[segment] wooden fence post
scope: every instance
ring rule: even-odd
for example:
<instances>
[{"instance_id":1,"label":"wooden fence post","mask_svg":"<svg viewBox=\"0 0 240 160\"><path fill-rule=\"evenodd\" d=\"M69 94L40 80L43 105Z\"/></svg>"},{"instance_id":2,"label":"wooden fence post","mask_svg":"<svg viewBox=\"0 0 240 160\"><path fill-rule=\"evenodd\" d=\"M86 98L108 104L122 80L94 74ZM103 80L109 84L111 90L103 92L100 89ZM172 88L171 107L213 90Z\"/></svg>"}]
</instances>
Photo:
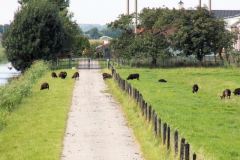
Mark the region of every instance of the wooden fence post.
<instances>
[{"instance_id":1,"label":"wooden fence post","mask_svg":"<svg viewBox=\"0 0 240 160\"><path fill-rule=\"evenodd\" d=\"M180 160L184 160L184 152L185 148L184 150L185 146L185 139L183 138L181 139L180 152Z\"/></svg>"},{"instance_id":2,"label":"wooden fence post","mask_svg":"<svg viewBox=\"0 0 240 160\"><path fill-rule=\"evenodd\" d=\"M148 113L149 107L147 103L145 103L145 117L146 121L148 117Z\"/></svg>"},{"instance_id":3,"label":"wooden fence post","mask_svg":"<svg viewBox=\"0 0 240 160\"><path fill-rule=\"evenodd\" d=\"M149 107L148 114L149 112L148 117L148 121L150 122L151 121L152 113L152 108L150 104Z\"/></svg>"},{"instance_id":4,"label":"wooden fence post","mask_svg":"<svg viewBox=\"0 0 240 160\"><path fill-rule=\"evenodd\" d=\"M142 116L146 115L145 114L145 102L142 97L142 104L141 102L142 108L141 106L142 110Z\"/></svg>"},{"instance_id":5,"label":"wooden fence post","mask_svg":"<svg viewBox=\"0 0 240 160\"><path fill-rule=\"evenodd\" d=\"M193 160L197 160L197 156L194 152L193 156Z\"/></svg>"},{"instance_id":6,"label":"wooden fence post","mask_svg":"<svg viewBox=\"0 0 240 160\"><path fill-rule=\"evenodd\" d=\"M175 157L178 153L178 131L176 130L174 134L174 143Z\"/></svg>"},{"instance_id":7,"label":"wooden fence post","mask_svg":"<svg viewBox=\"0 0 240 160\"><path fill-rule=\"evenodd\" d=\"M158 134L158 118L157 114L155 114L154 123L154 130L156 137Z\"/></svg>"},{"instance_id":8,"label":"wooden fence post","mask_svg":"<svg viewBox=\"0 0 240 160\"><path fill-rule=\"evenodd\" d=\"M189 160L190 158L190 147L189 143L186 143L185 146L185 160Z\"/></svg>"},{"instance_id":9,"label":"wooden fence post","mask_svg":"<svg viewBox=\"0 0 240 160\"><path fill-rule=\"evenodd\" d=\"M167 131L167 148L169 151L170 147L170 126L168 126Z\"/></svg>"},{"instance_id":10,"label":"wooden fence post","mask_svg":"<svg viewBox=\"0 0 240 160\"><path fill-rule=\"evenodd\" d=\"M158 121L158 133L159 137L162 137L162 129L161 118L159 118Z\"/></svg>"},{"instance_id":11,"label":"wooden fence post","mask_svg":"<svg viewBox=\"0 0 240 160\"><path fill-rule=\"evenodd\" d=\"M153 126L154 126L155 121L155 117L156 113L154 109L152 107L152 118L151 118Z\"/></svg>"},{"instance_id":12,"label":"wooden fence post","mask_svg":"<svg viewBox=\"0 0 240 160\"><path fill-rule=\"evenodd\" d=\"M165 146L166 143L166 139L167 129L167 125L168 124L164 123L163 128L163 143Z\"/></svg>"}]
</instances>

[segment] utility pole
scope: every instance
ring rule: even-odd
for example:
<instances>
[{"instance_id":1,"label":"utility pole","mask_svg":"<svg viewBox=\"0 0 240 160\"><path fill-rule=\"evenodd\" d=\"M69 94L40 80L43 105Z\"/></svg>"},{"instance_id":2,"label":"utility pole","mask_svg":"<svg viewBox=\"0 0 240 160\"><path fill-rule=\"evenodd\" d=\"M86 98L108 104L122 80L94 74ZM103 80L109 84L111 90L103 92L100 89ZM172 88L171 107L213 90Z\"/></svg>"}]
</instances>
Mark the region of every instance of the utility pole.
<instances>
[{"instance_id":1,"label":"utility pole","mask_svg":"<svg viewBox=\"0 0 240 160\"><path fill-rule=\"evenodd\" d=\"M125 0L127 1L127 15L129 15L129 0Z\"/></svg>"},{"instance_id":2,"label":"utility pole","mask_svg":"<svg viewBox=\"0 0 240 160\"><path fill-rule=\"evenodd\" d=\"M137 33L138 17L138 2L139 1L135 0L135 33Z\"/></svg>"},{"instance_id":3,"label":"utility pole","mask_svg":"<svg viewBox=\"0 0 240 160\"><path fill-rule=\"evenodd\" d=\"M209 0L209 11L210 13L212 9L212 5L211 0Z\"/></svg>"}]
</instances>

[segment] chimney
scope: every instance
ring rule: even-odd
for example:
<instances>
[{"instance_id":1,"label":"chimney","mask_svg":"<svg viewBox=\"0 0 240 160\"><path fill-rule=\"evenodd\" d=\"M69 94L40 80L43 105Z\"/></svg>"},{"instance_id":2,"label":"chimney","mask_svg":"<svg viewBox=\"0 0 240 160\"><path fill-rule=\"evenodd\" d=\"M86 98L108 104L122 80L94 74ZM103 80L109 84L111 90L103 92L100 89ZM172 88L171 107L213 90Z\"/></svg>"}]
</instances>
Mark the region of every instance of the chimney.
<instances>
[{"instance_id":1,"label":"chimney","mask_svg":"<svg viewBox=\"0 0 240 160\"><path fill-rule=\"evenodd\" d=\"M135 0L135 34L137 31L138 17L138 0Z\"/></svg>"},{"instance_id":2,"label":"chimney","mask_svg":"<svg viewBox=\"0 0 240 160\"><path fill-rule=\"evenodd\" d=\"M129 0L127 0L127 15L129 15Z\"/></svg>"},{"instance_id":3,"label":"chimney","mask_svg":"<svg viewBox=\"0 0 240 160\"><path fill-rule=\"evenodd\" d=\"M212 7L211 0L209 0L209 10L211 13Z\"/></svg>"},{"instance_id":4,"label":"chimney","mask_svg":"<svg viewBox=\"0 0 240 160\"><path fill-rule=\"evenodd\" d=\"M199 0L199 7L200 9L202 5L201 0Z\"/></svg>"}]
</instances>

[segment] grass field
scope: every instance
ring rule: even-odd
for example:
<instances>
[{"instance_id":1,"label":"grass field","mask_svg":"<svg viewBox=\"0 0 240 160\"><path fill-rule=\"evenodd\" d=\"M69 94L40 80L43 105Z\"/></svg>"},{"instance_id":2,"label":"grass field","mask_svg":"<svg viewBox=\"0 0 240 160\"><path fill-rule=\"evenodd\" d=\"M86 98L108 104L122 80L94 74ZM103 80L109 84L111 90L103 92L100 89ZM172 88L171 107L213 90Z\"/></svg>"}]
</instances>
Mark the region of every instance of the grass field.
<instances>
[{"instance_id":1,"label":"grass field","mask_svg":"<svg viewBox=\"0 0 240 160\"><path fill-rule=\"evenodd\" d=\"M50 76L50 72L40 79L36 85L34 85L32 95L26 98L25 98L15 111L10 114L7 119L7 125L0 133L0 160L59 160L62 147L62 142L64 134L67 116L68 111L71 104L72 93L74 82L70 77L76 70L66 70L69 76L66 80L56 79L52 79ZM46 90L40 91L40 84L44 82L48 82L50 86L50 90Z\"/></svg>"},{"instance_id":2,"label":"grass field","mask_svg":"<svg viewBox=\"0 0 240 160\"><path fill-rule=\"evenodd\" d=\"M229 100L221 100L219 97L224 89L228 88L232 90L236 88L240 87L240 83L239 79L240 75L240 70L236 68L235 69L213 68L181 68L179 69L119 69L117 70L123 78L127 77L129 73L140 73L140 80L131 81L134 87L138 88L143 95L144 99L152 105L164 121L171 125L171 127L179 130L181 135L185 137L197 153L199 158L207 159L228 160L240 160L240 139L239 135L240 131L240 97L234 96ZM199 85L200 89L198 94L192 94L192 86L195 82ZM161 78L165 79L169 82L163 85L157 81Z\"/></svg>"}]
</instances>

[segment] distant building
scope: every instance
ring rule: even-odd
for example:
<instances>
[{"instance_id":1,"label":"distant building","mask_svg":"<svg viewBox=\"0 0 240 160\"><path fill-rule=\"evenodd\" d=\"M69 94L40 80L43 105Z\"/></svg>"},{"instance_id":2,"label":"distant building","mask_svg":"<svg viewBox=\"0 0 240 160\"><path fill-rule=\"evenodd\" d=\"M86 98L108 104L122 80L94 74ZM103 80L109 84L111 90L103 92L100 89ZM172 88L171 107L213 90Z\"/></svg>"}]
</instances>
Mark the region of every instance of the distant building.
<instances>
[{"instance_id":1,"label":"distant building","mask_svg":"<svg viewBox=\"0 0 240 160\"><path fill-rule=\"evenodd\" d=\"M110 48L110 43L112 39L112 38L107 36L103 36L99 38L101 39L100 40L104 41L103 42L103 44L96 47L97 54L98 53L102 53L103 58L108 59L112 58L111 57Z\"/></svg>"}]
</instances>

